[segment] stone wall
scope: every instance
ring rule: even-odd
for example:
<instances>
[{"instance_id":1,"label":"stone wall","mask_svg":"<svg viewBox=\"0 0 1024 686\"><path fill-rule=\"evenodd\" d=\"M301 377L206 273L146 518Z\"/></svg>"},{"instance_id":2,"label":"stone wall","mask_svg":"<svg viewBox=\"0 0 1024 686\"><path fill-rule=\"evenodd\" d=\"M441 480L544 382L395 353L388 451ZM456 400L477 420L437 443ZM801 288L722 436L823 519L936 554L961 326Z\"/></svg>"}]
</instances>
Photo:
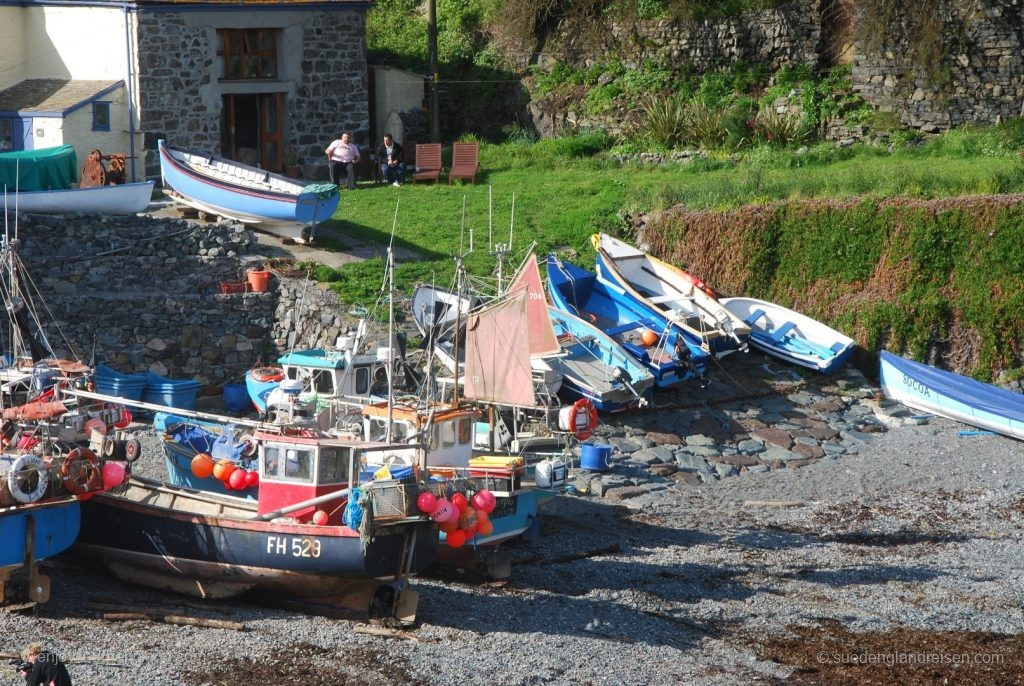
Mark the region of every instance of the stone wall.
<instances>
[{"instance_id":1,"label":"stone wall","mask_svg":"<svg viewBox=\"0 0 1024 686\"><path fill-rule=\"evenodd\" d=\"M1024 114L1024 7L1019 0L982 0L977 3L951 3L944 17L942 45L946 47L946 53L936 76L929 78L910 63L911 47L904 42L886 46L881 54L867 54L859 48L854 57L853 86L870 105L882 111L897 112L905 125L932 132L967 123L991 123ZM893 31L894 36L905 35L900 31Z\"/></svg>"},{"instance_id":2,"label":"stone wall","mask_svg":"<svg viewBox=\"0 0 1024 686\"><path fill-rule=\"evenodd\" d=\"M209 388L240 380L246 371L257 364L273 362L292 337L311 347L331 344L344 329L345 313L334 294L310 284L303 312L317 313L311 317L295 316L296 297L304 280L272 278L270 292L221 294L220 282L244 281L247 268L263 266L254 234L240 224L204 224L183 219L27 217L19 222L19 252L39 294L32 298L46 327L48 339L58 355L103 362L124 373L149 371L174 378L196 378Z\"/></svg>"},{"instance_id":3,"label":"stone wall","mask_svg":"<svg viewBox=\"0 0 1024 686\"><path fill-rule=\"evenodd\" d=\"M990 123L1024 115L1024 3L1020 0L979 0L969 3L948 2L944 7L941 43L946 54L931 78L912 63L913 48L907 43L905 27L893 27L886 46L879 52L856 43L840 58L851 62L853 87L873 109L895 113L904 124L931 133L966 123ZM591 52L559 53L558 45L567 42L556 35L548 41L554 46L541 64L552 61L554 54L584 67L601 58L617 56L629 67L650 59L674 69L702 72L741 61L749 65L762 64L770 71L796 62L828 67L837 61L837 44L845 44L855 35L854 16L843 0L796 0L737 18L695 22L647 21L612 29L613 39ZM599 126L617 134L635 113L617 112L595 117L574 114L568 104L548 98L530 102L530 110L538 130L544 135L556 134L566 126ZM857 130L837 121L832 138L860 137Z\"/></svg>"},{"instance_id":4,"label":"stone wall","mask_svg":"<svg viewBox=\"0 0 1024 686\"><path fill-rule=\"evenodd\" d=\"M160 137L174 145L214 153L220 153L222 96L226 94L247 95L266 93L283 93L284 107L282 144L293 151L306 177L326 176L323 149L343 130L351 130L357 143L367 146L369 129L365 53L365 12L359 8L339 11L182 12L143 11L138 14L138 78L140 130L145 134L145 168L147 177L160 176L156 144ZM277 79L225 80L218 50L217 29L254 28L278 30Z\"/></svg>"}]
</instances>

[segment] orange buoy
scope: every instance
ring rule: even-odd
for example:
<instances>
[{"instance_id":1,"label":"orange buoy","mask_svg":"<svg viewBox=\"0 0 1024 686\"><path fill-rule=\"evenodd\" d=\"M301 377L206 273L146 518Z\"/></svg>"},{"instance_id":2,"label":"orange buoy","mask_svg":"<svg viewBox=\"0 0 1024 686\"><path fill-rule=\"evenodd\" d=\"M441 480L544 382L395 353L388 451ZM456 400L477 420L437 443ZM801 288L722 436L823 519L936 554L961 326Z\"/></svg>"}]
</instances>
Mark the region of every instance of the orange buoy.
<instances>
[{"instance_id":1,"label":"orange buoy","mask_svg":"<svg viewBox=\"0 0 1024 686\"><path fill-rule=\"evenodd\" d=\"M235 464L230 460L224 459L217 462L213 467L213 477L223 482L227 482L231 475L236 469Z\"/></svg>"},{"instance_id":2,"label":"orange buoy","mask_svg":"<svg viewBox=\"0 0 1024 686\"><path fill-rule=\"evenodd\" d=\"M206 478L212 475L215 466L211 455L204 453L197 453L191 461L191 472L198 478Z\"/></svg>"},{"instance_id":3,"label":"orange buoy","mask_svg":"<svg viewBox=\"0 0 1024 686\"><path fill-rule=\"evenodd\" d=\"M649 329L644 329L641 334L641 340L644 345L648 347L655 345L658 341L659 337L657 333Z\"/></svg>"}]
</instances>

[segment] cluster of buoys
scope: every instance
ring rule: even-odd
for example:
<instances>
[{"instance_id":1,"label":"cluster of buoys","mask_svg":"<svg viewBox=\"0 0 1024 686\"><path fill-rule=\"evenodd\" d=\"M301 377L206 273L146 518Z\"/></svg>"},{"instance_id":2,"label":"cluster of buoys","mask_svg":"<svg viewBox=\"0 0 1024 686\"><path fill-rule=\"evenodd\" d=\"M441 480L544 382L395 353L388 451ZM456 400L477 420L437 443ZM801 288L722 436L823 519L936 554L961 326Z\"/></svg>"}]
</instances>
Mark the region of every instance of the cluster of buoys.
<instances>
[{"instance_id":1,"label":"cluster of buoys","mask_svg":"<svg viewBox=\"0 0 1024 686\"><path fill-rule=\"evenodd\" d=\"M478 534L482 536L489 536L495 528L489 518L496 506L496 497L489 490L479 490L468 499L463 493L455 493L449 498L438 498L431 492L427 491L420 493L417 499L417 506L420 511L428 515L437 523L440 530L446 534L446 542L450 547L459 548Z\"/></svg>"},{"instance_id":2,"label":"cluster of buoys","mask_svg":"<svg viewBox=\"0 0 1024 686\"><path fill-rule=\"evenodd\" d=\"M197 453L191 463L191 471L198 478L205 478L212 477L222 482L226 490L242 490L259 485L259 476L258 471L244 469L231 460L223 459L215 462L209 453Z\"/></svg>"}]
</instances>

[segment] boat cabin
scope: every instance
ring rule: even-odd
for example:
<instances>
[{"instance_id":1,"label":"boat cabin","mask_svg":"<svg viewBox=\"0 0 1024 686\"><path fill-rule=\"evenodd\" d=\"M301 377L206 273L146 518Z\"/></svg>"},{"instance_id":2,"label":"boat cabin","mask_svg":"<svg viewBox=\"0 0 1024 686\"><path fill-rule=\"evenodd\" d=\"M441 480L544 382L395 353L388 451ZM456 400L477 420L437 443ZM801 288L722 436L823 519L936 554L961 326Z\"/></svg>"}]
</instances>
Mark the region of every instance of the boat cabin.
<instances>
[{"instance_id":1,"label":"boat cabin","mask_svg":"<svg viewBox=\"0 0 1024 686\"><path fill-rule=\"evenodd\" d=\"M389 456L407 450L406 446L401 446L323 438L308 432L303 435L289 435L258 432L255 436L259 443L259 476L258 513L264 515L315 498L344 490L354 483L358 484L361 465L385 463ZM347 496L339 495L338 499L307 506L281 515L307 521L318 508L328 513L330 524L339 525Z\"/></svg>"},{"instance_id":2,"label":"boat cabin","mask_svg":"<svg viewBox=\"0 0 1024 686\"><path fill-rule=\"evenodd\" d=\"M286 379L303 381L303 395L315 395L319 398L366 402L376 394L387 396L387 360L376 354L354 354L341 350L311 349L286 354L278 360L284 370Z\"/></svg>"},{"instance_id":3,"label":"boat cabin","mask_svg":"<svg viewBox=\"0 0 1024 686\"><path fill-rule=\"evenodd\" d=\"M478 409L456 405L438 405L431 408L398 404L391 409L392 427L390 442L396 443L415 444L426 447L426 464L428 468L434 467L467 469L473 450L473 435L475 422L481 413ZM389 410L386 402L379 402L363 407L364 439L382 441L386 440ZM414 448L410 446L403 457L404 464L413 464L418 447Z\"/></svg>"}]
</instances>

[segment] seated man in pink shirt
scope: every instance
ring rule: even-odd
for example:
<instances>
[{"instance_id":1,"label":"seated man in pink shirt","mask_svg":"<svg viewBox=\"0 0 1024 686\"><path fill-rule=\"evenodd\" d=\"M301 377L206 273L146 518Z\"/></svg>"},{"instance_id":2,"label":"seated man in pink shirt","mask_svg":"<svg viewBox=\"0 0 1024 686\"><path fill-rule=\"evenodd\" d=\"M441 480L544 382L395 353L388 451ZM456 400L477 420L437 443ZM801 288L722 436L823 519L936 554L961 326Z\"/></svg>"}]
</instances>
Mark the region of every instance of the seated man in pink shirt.
<instances>
[{"instance_id":1,"label":"seated man in pink shirt","mask_svg":"<svg viewBox=\"0 0 1024 686\"><path fill-rule=\"evenodd\" d=\"M347 173L347 190L355 190L355 164L360 158L358 147L350 142L351 137L349 132L344 132L339 139L332 141L325 151L329 161L330 176L332 183L340 186L340 174L343 167Z\"/></svg>"}]
</instances>

